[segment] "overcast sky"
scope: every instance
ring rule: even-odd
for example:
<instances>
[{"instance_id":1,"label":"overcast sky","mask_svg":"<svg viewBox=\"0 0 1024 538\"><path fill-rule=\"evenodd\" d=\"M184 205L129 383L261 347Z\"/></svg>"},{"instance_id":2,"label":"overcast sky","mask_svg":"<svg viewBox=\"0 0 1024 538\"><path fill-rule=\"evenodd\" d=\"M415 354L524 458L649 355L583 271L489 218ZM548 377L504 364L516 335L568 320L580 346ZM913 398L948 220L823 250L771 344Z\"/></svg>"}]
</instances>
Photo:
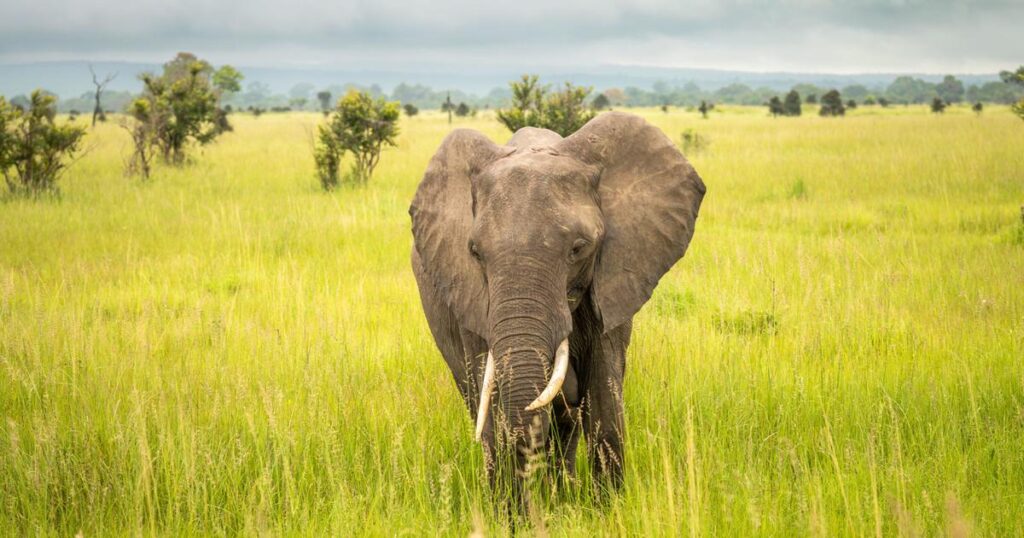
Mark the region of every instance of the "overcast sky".
<instances>
[{"instance_id":1,"label":"overcast sky","mask_svg":"<svg viewBox=\"0 0 1024 538\"><path fill-rule=\"evenodd\" d=\"M447 66L468 70L619 65L843 73L896 72L935 73L991 73L1024 63L1024 0L964 1L879 0L857 1L805 0L777 1L733 0L515 0L494 5L475 0L246 0L0 0L0 62L17 63L44 60L118 60L162 62L180 50L190 50L214 62L253 66L401 69Z\"/></svg>"}]
</instances>

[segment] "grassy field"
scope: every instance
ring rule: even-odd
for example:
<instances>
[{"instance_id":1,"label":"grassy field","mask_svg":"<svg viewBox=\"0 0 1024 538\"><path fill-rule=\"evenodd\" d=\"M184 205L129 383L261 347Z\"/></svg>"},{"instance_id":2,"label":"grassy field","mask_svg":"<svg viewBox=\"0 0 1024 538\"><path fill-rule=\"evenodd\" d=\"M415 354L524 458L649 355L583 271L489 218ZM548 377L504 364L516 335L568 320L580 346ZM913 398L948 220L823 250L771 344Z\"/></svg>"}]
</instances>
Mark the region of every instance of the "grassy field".
<instances>
[{"instance_id":1,"label":"grassy field","mask_svg":"<svg viewBox=\"0 0 1024 538\"><path fill-rule=\"evenodd\" d=\"M181 169L160 168L148 184L121 176L128 136L115 125L105 124L87 136L88 154L66 175L61 199L0 201L0 535L224 534L465 535L476 529L503 531L490 506L472 424L427 330L409 264L410 226L407 208L427 161L449 128L442 115L428 113L403 121L398 148L387 150L369 187L324 194L314 179L310 143L319 115L233 116L237 131L196 152L194 163ZM590 495L584 467L580 484L560 490L538 513L534 532L561 535L1009 535L1024 535L1024 122L993 106L978 118L963 106L936 117L923 107L861 108L845 119L767 118L763 109L733 107L704 120L692 111L639 111L676 140L693 128L711 143L689 157L709 188L689 254L668 274L636 320L625 391L628 430L625 491L605 505ZM503 141L510 135L487 114L457 122Z\"/></svg>"}]
</instances>

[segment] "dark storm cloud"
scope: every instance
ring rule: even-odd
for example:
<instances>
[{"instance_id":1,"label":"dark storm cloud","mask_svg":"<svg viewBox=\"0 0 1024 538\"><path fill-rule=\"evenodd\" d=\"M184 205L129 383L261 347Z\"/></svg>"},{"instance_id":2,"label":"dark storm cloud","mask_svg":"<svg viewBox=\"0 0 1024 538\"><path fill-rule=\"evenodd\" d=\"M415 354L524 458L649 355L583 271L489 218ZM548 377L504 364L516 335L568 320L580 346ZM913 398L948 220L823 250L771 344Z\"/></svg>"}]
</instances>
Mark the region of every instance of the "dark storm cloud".
<instances>
[{"instance_id":1,"label":"dark storm cloud","mask_svg":"<svg viewBox=\"0 0 1024 538\"><path fill-rule=\"evenodd\" d=\"M711 1L523 0L496 5L466 0L415 2L388 0L325 1L317 0L232 2L189 0L182 1L38 0L31 2L5 2L0 8L0 61L97 58L159 60L178 50L193 50L217 60L249 64L317 64L354 67L407 66L434 63L487 65L564 65L631 64L714 67L760 70L905 71L986 71L1021 61L1024 54L1017 21L1024 20L1024 2L818 1Z\"/></svg>"}]
</instances>

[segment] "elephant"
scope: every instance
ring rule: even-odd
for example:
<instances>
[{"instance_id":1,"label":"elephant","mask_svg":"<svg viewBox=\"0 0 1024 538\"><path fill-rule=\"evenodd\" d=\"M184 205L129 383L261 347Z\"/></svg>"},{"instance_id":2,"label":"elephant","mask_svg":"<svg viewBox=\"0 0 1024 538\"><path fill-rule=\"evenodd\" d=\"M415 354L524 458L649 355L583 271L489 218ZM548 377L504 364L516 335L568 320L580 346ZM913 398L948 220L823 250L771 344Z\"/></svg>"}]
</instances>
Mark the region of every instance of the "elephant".
<instances>
[{"instance_id":1,"label":"elephant","mask_svg":"<svg viewBox=\"0 0 1024 538\"><path fill-rule=\"evenodd\" d=\"M605 112L565 138L549 130L529 127L519 129L503 147L473 129L456 129L446 137L429 163L409 209L414 239L411 260L428 326L476 426L492 487L521 497L531 455L541 453L558 472L573 476L576 450L581 431L586 440L590 467L604 489L617 490L623 483L624 443L623 381L634 316L649 298L661 277L686 253L706 189L701 178L674 144L658 129L632 113Z\"/></svg>"}]
</instances>

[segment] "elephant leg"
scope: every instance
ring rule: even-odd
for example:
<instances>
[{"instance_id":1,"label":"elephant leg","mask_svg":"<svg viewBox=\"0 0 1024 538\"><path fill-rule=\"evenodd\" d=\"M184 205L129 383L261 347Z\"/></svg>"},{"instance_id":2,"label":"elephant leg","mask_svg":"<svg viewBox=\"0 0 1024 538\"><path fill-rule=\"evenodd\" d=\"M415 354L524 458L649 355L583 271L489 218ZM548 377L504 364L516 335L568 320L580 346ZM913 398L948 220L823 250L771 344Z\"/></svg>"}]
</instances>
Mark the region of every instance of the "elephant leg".
<instances>
[{"instance_id":1,"label":"elephant leg","mask_svg":"<svg viewBox=\"0 0 1024 538\"><path fill-rule=\"evenodd\" d=\"M587 440L589 460L597 483L619 488L623 482L625 422L622 391L625 367L625 355L631 332L631 322L626 322L619 327L595 339L587 370L582 407L583 430Z\"/></svg>"},{"instance_id":2,"label":"elephant leg","mask_svg":"<svg viewBox=\"0 0 1024 538\"><path fill-rule=\"evenodd\" d=\"M551 425L551 440L549 444L549 467L554 470L556 478L572 479L575 475L575 469L576 453L581 430L581 424L580 411L578 407L558 406L555 410L555 415Z\"/></svg>"}]
</instances>

